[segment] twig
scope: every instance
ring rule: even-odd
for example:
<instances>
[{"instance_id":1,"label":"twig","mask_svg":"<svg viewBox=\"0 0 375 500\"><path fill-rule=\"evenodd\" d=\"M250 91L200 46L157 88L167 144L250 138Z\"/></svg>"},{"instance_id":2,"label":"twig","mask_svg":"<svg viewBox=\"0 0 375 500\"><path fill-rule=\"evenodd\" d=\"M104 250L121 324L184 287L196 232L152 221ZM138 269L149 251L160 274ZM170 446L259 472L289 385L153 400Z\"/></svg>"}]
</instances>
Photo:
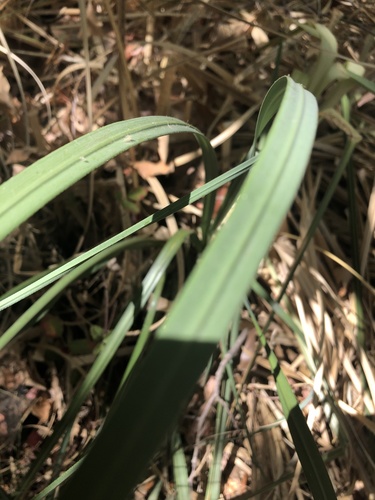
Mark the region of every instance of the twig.
<instances>
[{"instance_id":1,"label":"twig","mask_svg":"<svg viewBox=\"0 0 375 500\"><path fill-rule=\"evenodd\" d=\"M202 412L198 420L197 431L193 455L191 461L191 472L189 478L189 483L192 487L192 482L196 474L199 448L205 422L208 415L212 407L216 402L222 404L229 411L227 403L220 397L220 388L227 364L236 356L241 346L247 337L248 333L248 329L246 328L241 332L233 345L223 357L215 374L215 386L211 395L205 404Z\"/></svg>"}]
</instances>

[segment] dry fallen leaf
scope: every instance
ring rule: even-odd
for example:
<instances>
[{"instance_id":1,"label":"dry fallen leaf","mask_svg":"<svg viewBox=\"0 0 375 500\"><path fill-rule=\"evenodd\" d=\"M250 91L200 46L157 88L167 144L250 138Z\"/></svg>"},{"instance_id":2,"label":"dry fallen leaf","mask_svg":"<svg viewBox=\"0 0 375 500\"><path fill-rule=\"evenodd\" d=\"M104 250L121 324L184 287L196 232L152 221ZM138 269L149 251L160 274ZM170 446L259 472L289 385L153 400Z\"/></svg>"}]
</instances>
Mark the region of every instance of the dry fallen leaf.
<instances>
[{"instance_id":1,"label":"dry fallen leaf","mask_svg":"<svg viewBox=\"0 0 375 500\"><path fill-rule=\"evenodd\" d=\"M103 36L102 29L103 23L97 18L95 10L92 1L89 1L87 7L86 12L86 16L90 33L93 36L101 37Z\"/></svg>"},{"instance_id":2,"label":"dry fallen leaf","mask_svg":"<svg viewBox=\"0 0 375 500\"><path fill-rule=\"evenodd\" d=\"M0 66L0 104L1 104L5 105L8 109L12 111L14 110L14 106L9 92L10 90L10 85L6 77L4 76L3 71L3 66Z\"/></svg>"},{"instance_id":3,"label":"dry fallen leaf","mask_svg":"<svg viewBox=\"0 0 375 500\"><path fill-rule=\"evenodd\" d=\"M265 31L261 28L257 26L254 26L251 31L251 35L254 42L257 47L261 47L269 42L269 38Z\"/></svg>"},{"instance_id":4,"label":"dry fallen leaf","mask_svg":"<svg viewBox=\"0 0 375 500\"><path fill-rule=\"evenodd\" d=\"M173 166L167 165L165 162L161 161L155 163L150 161L142 160L143 161L138 161L134 163L134 167L138 172L141 177L145 179L149 177L154 177L158 175L165 175L170 173L174 171Z\"/></svg>"},{"instance_id":5,"label":"dry fallen leaf","mask_svg":"<svg viewBox=\"0 0 375 500\"><path fill-rule=\"evenodd\" d=\"M20 163L28 160L32 151L26 148L14 148L9 154L6 159L6 163L7 165Z\"/></svg>"},{"instance_id":6,"label":"dry fallen leaf","mask_svg":"<svg viewBox=\"0 0 375 500\"><path fill-rule=\"evenodd\" d=\"M39 419L39 423L44 423L48 422L49 416L51 412L52 402L49 394L46 390L39 395L34 403L31 408L31 413Z\"/></svg>"},{"instance_id":7,"label":"dry fallen leaf","mask_svg":"<svg viewBox=\"0 0 375 500\"><path fill-rule=\"evenodd\" d=\"M12 176L18 175L20 173L28 167L23 166L23 165L18 163L14 163L12 166Z\"/></svg>"}]
</instances>

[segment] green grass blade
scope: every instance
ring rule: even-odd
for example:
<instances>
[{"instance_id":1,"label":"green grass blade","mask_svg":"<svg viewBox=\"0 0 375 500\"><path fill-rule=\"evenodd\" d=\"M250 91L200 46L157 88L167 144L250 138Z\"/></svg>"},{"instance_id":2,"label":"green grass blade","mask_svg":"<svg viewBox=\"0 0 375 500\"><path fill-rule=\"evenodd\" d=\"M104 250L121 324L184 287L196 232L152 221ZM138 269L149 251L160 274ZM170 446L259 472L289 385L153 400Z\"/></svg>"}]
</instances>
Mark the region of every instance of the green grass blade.
<instances>
[{"instance_id":1,"label":"green grass blade","mask_svg":"<svg viewBox=\"0 0 375 500\"><path fill-rule=\"evenodd\" d=\"M7 346L15 337L18 333L48 309L50 305L69 285L99 264L104 265L110 258L127 249L142 247L148 245L155 245L155 241L149 239L148 241L141 237L136 237L119 243L94 256L75 268L69 273L64 276L50 288L38 299L31 305L27 311L17 318L5 332L0 336L0 350Z\"/></svg>"},{"instance_id":2,"label":"green grass blade","mask_svg":"<svg viewBox=\"0 0 375 500\"><path fill-rule=\"evenodd\" d=\"M364 88L368 90L370 92L375 93L375 83L372 81L354 72L347 69L347 71L351 78Z\"/></svg>"},{"instance_id":3,"label":"green grass blade","mask_svg":"<svg viewBox=\"0 0 375 500\"><path fill-rule=\"evenodd\" d=\"M255 134L253 143L248 154L248 159L254 156L256 152L257 145L260 138L264 132L266 128L270 123L273 117L275 116L279 109L280 103L285 91L285 81L282 77L273 84L271 88L267 93L262 103L256 125Z\"/></svg>"},{"instance_id":4,"label":"green grass blade","mask_svg":"<svg viewBox=\"0 0 375 500\"><path fill-rule=\"evenodd\" d=\"M338 55L338 44L336 38L326 26L315 23L313 25L305 24L300 24L300 27L308 33L313 36L320 39L320 50L316 61L309 71L309 81L307 87L315 96L319 97L325 88L330 82L331 78L330 71L333 66L334 62Z\"/></svg>"},{"instance_id":5,"label":"green grass blade","mask_svg":"<svg viewBox=\"0 0 375 500\"><path fill-rule=\"evenodd\" d=\"M104 127L88 134L62 147L39 160L16 176L13 177L0 186L0 241L40 208L77 181L113 157L143 142L165 135L187 132L193 133L202 149L203 155L210 156L210 161L206 162L207 168L206 175L210 180L217 174L216 157L208 140L195 128L177 119L168 117L142 117L122 122L118 122Z\"/></svg>"},{"instance_id":6,"label":"green grass blade","mask_svg":"<svg viewBox=\"0 0 375 500\"><path fill-rule=\"evenodd\" d=\"M62 490L61 498L73 500L84 496L93 499L108 498L110 492L116 491L117 499L130 495L148 462L164 440L167 433L175 423L200 374L203 370L218 341L222 339L233 316L238 311L244 296L254 281L259 263L269 247L296 194L308 162L316 131L318 111L315 98L290 78L284 77L276 83L277 90L281 84L285 92L278 112L265 144L251 173L244 183L239 197L228 220L208 246L177 299L164 324L158 331L150 348L119 392L102 429L82 466Z\"/></svg>"},{"instance_id":7,"label":"green grass blade","mask_svg":"<svg viewBox=\"0 0 375 500\"><path fill-rule=\"evenodd\" d=\"M365 71L364 67L356 63L348 63L344 66L342 63L336 62L330 70L331 80L335 82L328 88L320 105L320 110L332 108L336 108L339 103L341 98L345 95L347 95L353 90L358 87L358 83L350 76L349 70L359 76L363 76Z\"/></svg>"},{"instance_id":8,"label":"green grass blade","mask_svg":"<svg viewBox=\"0 0 375 500\"><path fill-rule=\"evenodd\" d=\"M189 485L188 476L188 472L185 454L183 450L182 445L181 439L178 433L174 431L172 438L173 467L173 473L174 477L177 496L178 500L191 500L191 493Z\"/></svg>"},{"instance_id":9,"label":"green grass blade","mask_svg":"<svg viewBox=\"0 0 375 500\"><path fill-rule=\"evenodd\" d=\"M210 500L216 498L220 498L222 471L222 459L226 443L225 434L228 413L227 408L220 403L219 403L217 408L214 445L213 452L213 457L208 479L207 490L205 493L205 500ZM231 391L230 385L227 380L222 383L223 400L228 402L230 397Z\"/></svg>"},{"instance_id":10,"label":"green grass blade","mask_svg":"<svg viewBox=\"0 0 375 500\"><path fill-rule=\"evenodd\" d=\"M213 192L224 184L231 181L246 172L255 163L256 159L252 157L231 170L193 191L192 193L181 198L167 207L146 218L120 233L112 237L88 251L68 261L51 271L43 272L36 278L34 277L13 288L4 295L0 297L0 311L18 302L52 283L72 269L96 255L106 250L115 244L132 235L150 224L160 221L188 205L197 201ZM204 161L211 162L211 155L205 156L203 155Z\"/></svg>"},{"instance_id":11,"label":"green grass blade","mask_svg":"<svg viewBox=\"0 0 375 500\"><path fill-rule=\"evenodd\" d=\"M50 494L54 493L55 490L65 481L78 469L80 465L80 461L79 461L75 463L69 468L69 469L64 472L56 479L45 488L38 494L35 496L33 500L43 500Z\"/></svg>"},{"instance_id":12,"label":"green grass blade","mask_svg":"<svg viewBox=\"0 0 375 500\"><path fill-rule=\"evenodd\" d=\"M36 474L47 458L50 452L64 433L73 423L80 408L89 395L90 392L102 374L118 348L121 344L127 332L133 323L136 314L140 307L144 307L151 294L164 274L167 268L179 249L190 233L182 230L177 233L166 243L148 272L142 283L141 295L137 305L134 301L129 304L113 331L103 342L103 346L97 358L74 397L71 403L63 417L56 425L53 433L43 444L38 456L25 477L21 486L21 493L26 492L28 488L33 481Z\"/></svg>"},{"instance_id":13,"label":"green grass blade","mask_svg":"<svg viewBox=\"0 0 375 500\"><path fill-rule=\"evenodd\" d=\"M231 399L236 393L235 381L233 376L232 365L232 360L224 357L228 355L228 351L225 347L223 342L221 342L221 363L225 363L224 367L226 372L227 378L223 377L221 384L221 392L220 396L223 400L217 403L215 434L212 455L212 463L210 467L205 495L205 499L209 500L220 497L222 478L222 461L225 448L228 439L226 433L229 415L228 410L230 406ZM238 338L239 322L239 318L233 322L231 329L230 336L231 349L235 348L235 343ZM216 374L216 383L219 383L218 377L221 378L219 374L220 364Z\"/></svg>"},{"instance_id":14,"label":"green grass blade","mask_svg":"<svg viewBox=\"0 0 375 500\"><path fill-rule=\"evenodd\" d=\"M138 337L137 342L133 350L125 371L124 375L121 382L121 386L123 384L130 374L136 363L140 358L144 351L150 339L151 335L150 328L153 322L156 312L156 308L158 300L161 296L162 292L165 282L165 277L161 278L154 291L151 302L148 307L145 319L143 323L141 331Z\"/></svg>"},{"instance_id":15,"label":"green grass blade","mask_svg":"<svg viewBox=\"0 0 375 500\"><path fill-rule=\"evenodd\" d=\"M162 488L163 485L162 480L159 480L149 495L147 500L158 500L160 499L160 495Z\"/></svg>"},{"instance_id":16,"label":"green grass blade","mask_svg":"<svg viewBox=\"0 0 375 500\"><path fill-rule=\"evenodd\" d=\"M279 364L277 357L268 344L262 330L259 326L252 312L250 307L248 307L249 314L252 316L253 322L257 330L261 343L265 349L275 379L277 390L286 420L292 436L295 447L308 483L314 498L324 500L334 500L336 496L326 468L317 448L316 444L308 427L297 400Z\"/></svg>"}]
</instances>

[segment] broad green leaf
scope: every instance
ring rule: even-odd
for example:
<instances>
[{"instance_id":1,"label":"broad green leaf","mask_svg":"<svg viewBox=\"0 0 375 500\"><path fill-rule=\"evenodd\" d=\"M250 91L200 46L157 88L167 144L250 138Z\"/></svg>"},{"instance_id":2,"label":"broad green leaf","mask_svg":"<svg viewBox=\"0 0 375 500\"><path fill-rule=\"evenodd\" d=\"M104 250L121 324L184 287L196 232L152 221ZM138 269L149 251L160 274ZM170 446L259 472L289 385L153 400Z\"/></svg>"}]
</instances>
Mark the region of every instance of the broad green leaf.
<instances>
[{"instance_id":1,"label":"broad green leaf","mask_svg":"<svg viewBox=\"0 0 375 500\"><path fill-rule=\"evenodd\" d=\"M217 343L223 336L255 278L260 261L267 251L296 194L308 162L315 136L318 112L315 98L289 77L283 77L271 88L268 97L272 102L275 88L280 95L280 84L285 92L280 97L279 110L255 165L243 185L238 199L230 215L207 247L180 294L145 356L137 365L119 392L102 429L95 441L91 451L61 493L61 499L79 499L84 496L93 499L107 498L110 492L116 491L117 498L127 498L142 475L144 469L176 421Z\"/></svg>"}]
</instances>

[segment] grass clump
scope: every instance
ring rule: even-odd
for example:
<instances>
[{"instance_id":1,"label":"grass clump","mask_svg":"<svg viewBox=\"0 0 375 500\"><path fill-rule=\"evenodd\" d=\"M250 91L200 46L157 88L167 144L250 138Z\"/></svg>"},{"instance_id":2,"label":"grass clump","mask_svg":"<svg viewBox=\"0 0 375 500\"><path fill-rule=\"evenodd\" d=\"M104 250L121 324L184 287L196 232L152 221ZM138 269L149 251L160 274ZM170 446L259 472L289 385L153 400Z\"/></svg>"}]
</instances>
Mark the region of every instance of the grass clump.
<instances>
[{"instance_id":1,"label":"grass clump","mask_svg":"<svg viewBox=\"0 0 375 500\"><path fill-rule=\"evenodd\" d=\"M13 145L3 143L7 163L17 170L15 158L30 166L14 177L5 166L0 193L4 293L0 300L4 315L1 348L17 367L29 353L22 385L1 384L12 397L31 385L29 414L36 413L38 426L52 429L46 438L24 426L18 471L4 469L3 495L42 498L54 491L60 498L118 496L190 498L202 491L207 498L265 495L328 498L354 491L371 492L373 463L365 432L371 434L374 397L371 326L372 274L369 163L372 140L370 115L362 111L367 96L374 91L369 75L373 59L368 39L363 42L344 5L334 12L298 10L293 5L248 9L210 2L186 2L165 6L130 5L124 13L105 2L78 9L61 8L48 31L45 27L46 8L38 1L30 15L21 1L18 9L9 6L3 25L3 53L8 59L5 78L18 80L20 102L9 94L3 124L4 138L13 121L20 122ZM26 87L13 65L22 57L24 72L54 47L56 67L46 65L39 81ZM7 434L3 455L8 464L14 459L14 443ZM351 34L345 61L340 31L344 27ZM35 95L41 86L47 90L26 105L20 95ZM22 39L8 29L15 21L24 27ZM38 32L38 52L24 50ZM42 417L35 410L43 400L48 410ZM345 478L353 470L354 488ZM53 119L44 104L51 99ZM350 449L355 460L352 464L345 456Z\"/></svg>"}]
</instances>

